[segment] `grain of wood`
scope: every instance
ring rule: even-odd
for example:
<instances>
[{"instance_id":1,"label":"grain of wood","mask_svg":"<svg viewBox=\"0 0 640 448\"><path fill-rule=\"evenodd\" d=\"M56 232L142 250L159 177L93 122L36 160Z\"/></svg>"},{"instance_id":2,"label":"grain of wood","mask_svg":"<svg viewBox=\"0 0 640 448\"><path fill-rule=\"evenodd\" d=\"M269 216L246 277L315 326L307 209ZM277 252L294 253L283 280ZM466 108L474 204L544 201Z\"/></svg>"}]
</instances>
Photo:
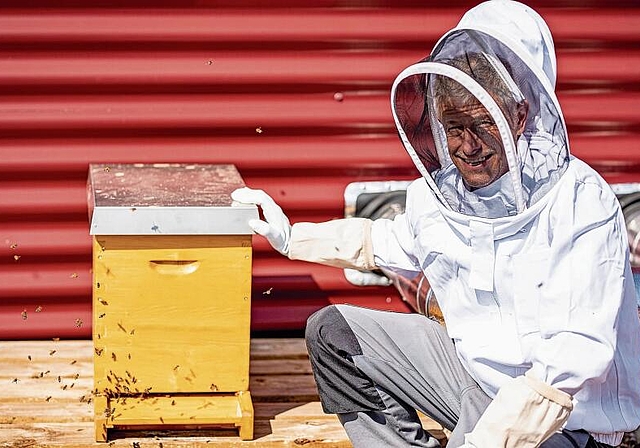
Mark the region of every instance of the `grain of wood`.
<instances>
[{"instance_id":1,"label":"grain of wood","mask_svg":"<svg viewBox=\"0 0 640 448\"><path fill-rule=\"evenodd\" d=\"M192 428L167 430L162 427L131 431L117 430L109 433L110 440L107 444L94 442L93 403L87 402L92 398L93 378L93 346L91 341L0 341L0 364L4 366L0 373L0 448L40 447L44 448L131 447L135 444L143 448L153 447L174 448L219 446L233 448L255 447L268 448L346 448L351 446L336 417L322 412L307 356L304 341L300 339L265 339L251 340L250 389L253 398L255 420L253 441L241 441L236 430L229 428ZM437 437L443 439L444 433L441 426L425 417L422 424Z\"/></svg>"}]
</instances>

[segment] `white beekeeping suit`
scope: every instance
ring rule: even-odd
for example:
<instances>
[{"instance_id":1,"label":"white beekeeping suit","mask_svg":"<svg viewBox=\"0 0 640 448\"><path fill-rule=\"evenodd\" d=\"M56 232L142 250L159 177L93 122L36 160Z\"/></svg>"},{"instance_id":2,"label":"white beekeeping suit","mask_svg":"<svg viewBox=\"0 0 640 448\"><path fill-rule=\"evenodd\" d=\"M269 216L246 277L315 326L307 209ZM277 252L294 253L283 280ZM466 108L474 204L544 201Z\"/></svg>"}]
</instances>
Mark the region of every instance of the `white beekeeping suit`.
<instances>
[{"instance_id":1,"label":"white beekeeping suit","mask_svg":"<svg viewBox=\"0 0 640 448\"><path fill-rule=\"evenodd\" d=\"M394 82L392 97L394 117L404 145L423 177L409 187L406 213L393 222L380 220L373 223L372 238L376 264L404 270L421 267L439 300L449 333L466 368L489 395L493 397L509 378L526 374L573 396L573 409L566 424L567 429L583 428L596 435L632 430L640 424L640 333L622 213L613 192L595 172L579 160L570 156L565 124L555 93L555 56L549 30L536 13L524 6L515 17L506 1L491 1L465 15L457 28L442 37L428 60L405 69ZM469 191L449 154L444 127L438 120L437 95L433 87L438 74L475 96L493 117L508 160L508 171L491 185ZM474 60L483 59L503 82L515 103L528 102L528 113L522 134L513 136L498 97L484 89L486 73L475 73ZM622 434L603 441L615 446Z\"/></svg>"},{"instance_id":2,"label":"white beekeeping suit","mask_svg":"<svg viewBox=\"0 0 640 448\"><path fill-rule=\"evenodd\" d=\"M535 446L560 427L586 430L602 443L618 445L624 433L640 426L640 331L624 221L617 199L605 181L583 162L570 155L565 122L555 93L556 61L551 35L544 21L531 8L511 0L490 0L469 11L455 28L441 38L429 58L405 69L393 84L391 96L393 116L402 142L422 176L407 188L406 212L390 220L348 219L319 224L297 223L291 228L279 209L271 209L267 201L247 200L263 204L268 223L255 223L255 230L268 237L274 246L291 258L362 269L381 267L405 273L424 272L436 295L461 363L493 401L467 443L485 448L495 434L521 424L539 427L538 439L525 439L537 429L524 430L525 438L506 446ZM495 140L493 147L503 151L454 152L451 142L460 135L473 135L475 140ZM449 120L447 101L472 100L491 120L466 113ZM493 163L500 167L499 176L483 181L484 169Z\"/></svg>"}]
</instances>

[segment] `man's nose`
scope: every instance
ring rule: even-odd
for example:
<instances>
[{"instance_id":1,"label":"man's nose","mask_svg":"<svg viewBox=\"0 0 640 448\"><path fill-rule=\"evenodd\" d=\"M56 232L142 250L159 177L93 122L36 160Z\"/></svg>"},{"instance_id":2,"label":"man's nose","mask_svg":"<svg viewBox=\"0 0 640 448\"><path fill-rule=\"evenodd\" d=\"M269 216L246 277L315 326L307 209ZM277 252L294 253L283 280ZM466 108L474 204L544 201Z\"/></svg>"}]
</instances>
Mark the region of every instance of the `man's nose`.
<instances>
[{"instance_id":1,"label":"man's nose","mask_svg":"<svg viewBox=\"0 0 640 448\"><path fill-rule=\"evenodd\" d=\"M472 129L465 127L462 138L462 144L461 148L465 154L471 155L481 150L482 148L481 140L478 136Z\"/></svg>"}]
</instances>

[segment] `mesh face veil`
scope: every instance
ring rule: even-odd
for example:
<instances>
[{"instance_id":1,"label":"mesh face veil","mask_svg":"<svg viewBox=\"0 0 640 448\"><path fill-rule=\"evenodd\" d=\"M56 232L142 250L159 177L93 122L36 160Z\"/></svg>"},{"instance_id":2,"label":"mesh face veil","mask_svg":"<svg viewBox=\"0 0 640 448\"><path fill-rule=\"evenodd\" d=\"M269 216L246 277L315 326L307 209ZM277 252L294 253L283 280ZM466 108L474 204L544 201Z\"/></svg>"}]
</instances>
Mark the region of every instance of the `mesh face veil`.
<instances>
[{"instance_id":1,"label":"mesh face veil","mask_svg":"<svg viewBox=\"0 0 640 448\"><path fill-rule=\"evenodd\" d=\"M517 45L510 45L492 34L475 29L456 29L445 36L438 44L429 58L406 69L397 77L392 90L392 106L397 127L405 148L441 203L450 210L467 215L485 218L498 218L512 216L522 212L542 198L564 173L569 163L569 151L564 119L548 77L529 54Z\"/></svg>"}]
</instances>

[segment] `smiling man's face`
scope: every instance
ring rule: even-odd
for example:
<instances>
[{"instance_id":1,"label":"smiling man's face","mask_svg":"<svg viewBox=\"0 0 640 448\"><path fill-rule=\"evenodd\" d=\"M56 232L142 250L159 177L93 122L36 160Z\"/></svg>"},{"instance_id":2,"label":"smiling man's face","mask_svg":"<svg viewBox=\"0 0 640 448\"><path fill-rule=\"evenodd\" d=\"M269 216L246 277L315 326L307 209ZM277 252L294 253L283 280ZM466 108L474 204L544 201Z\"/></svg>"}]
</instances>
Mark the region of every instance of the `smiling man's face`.
<instances>
[{"instance_id":1,"label":"smiling man's face","mask_svg":"<svg viewBox=\"0 0 640 448\"><path fill-rule=\"evenodd\" d=\"M489 185L507 172L509 168L497 126L488 111L475 98L471 99L467 98L464 102L452 98L441 102L439 110L440 120L445 130L450 157L462 176L468 188L472 190Z\"/></svg>"}]
</instances>

